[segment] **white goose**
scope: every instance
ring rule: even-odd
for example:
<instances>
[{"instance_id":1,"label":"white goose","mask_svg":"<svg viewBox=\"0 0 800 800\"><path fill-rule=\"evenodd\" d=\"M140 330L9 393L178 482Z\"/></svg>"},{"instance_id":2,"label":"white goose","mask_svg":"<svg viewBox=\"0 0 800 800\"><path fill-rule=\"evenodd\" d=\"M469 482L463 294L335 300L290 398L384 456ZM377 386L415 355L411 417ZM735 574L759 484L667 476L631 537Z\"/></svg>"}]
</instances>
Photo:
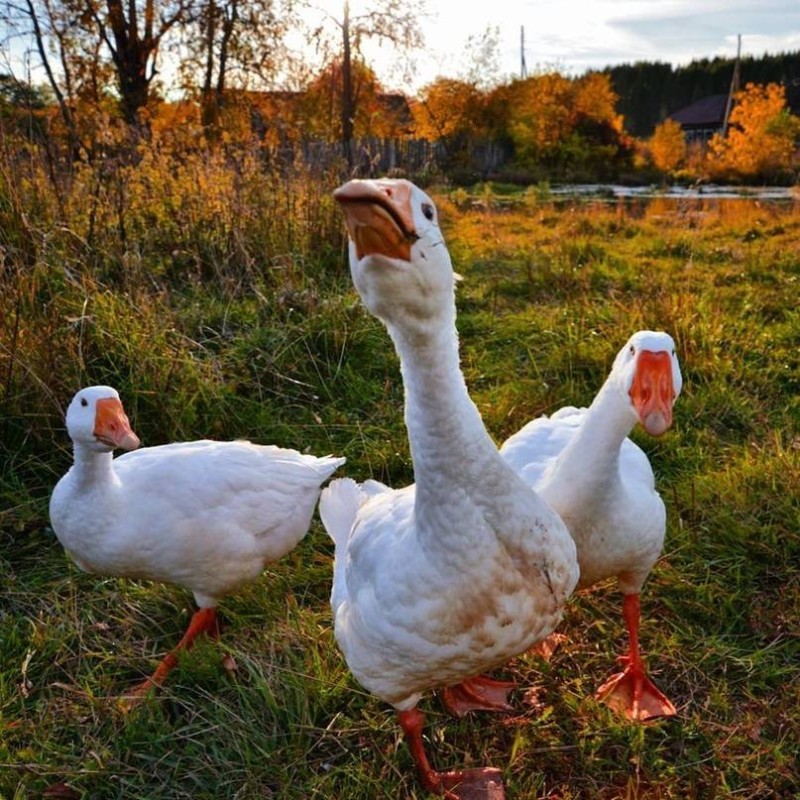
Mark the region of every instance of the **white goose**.
<instances>
[{"instance_id":1,"label":"white goose","mask_svg":"<svg viewBox=\"0 0 800 800\"><path fill-rule=\"evenodd\" d=\"M503 462L468 394L460 368L455 324L454 275L432 201L422 190L405 180L350 181L334 192L346 216L352 278L366 308L386 325L400 359L405 392L405 414L416 484L396 491L373 482L363 489L351 479L334 480L321 494L319 515L336 545L332 602L335 636L354 675L363 686L395 707L424 788L451 797L470 797L476 787L499 781L497 769L436 772L428 762L422 740L423 716L416 706L425 691L453 684L499 665L546 637L556 626L578 576L574 544L562 520Z\"/></svg>"},{"instance_id":2,"label":"white goose","mask_svg":"<svg viewBox=\"0 0 800 800\"><path fill-rule=\"evenodd\" d=\"M200 632L215 633L217 600L259 575L266 564L287 554L307 532L323 483L346 459L305 455L290 449L258 445L244 441L222 442L204 440L138 449L140 441L132 430L116 389L96 385L77 392L68 409L65 422L74 446L74 464L53 490L49 515L54 532L75 563L86 572L175 583L192 590L198 607L179 645L165 657L153 674L130 694L134 699L161 682L177 663L178 651L190 648ZM134 451L112 458L115 447Z\"/></svg>"},{"instance_id":3,"label":"white goose","mask_svg":"<svg viewBox=\"0 0 800 800\"><path fill-rule=\"evenodd\" d=\"M676 714L673 704L647 679L639 650L640 590L662 550L666 526L666 508L655 488L654 474L645 453L627 437L638 420L647 433L660 437L672 424L673 405L682 389L682 378L672 338L664 332L637 331L616 356L610 375L588 409L563 408L549 418L545 416L533 420L502 444L501 455L564 519L576 543L580 568L579 588L586 588L613 576L624 595L623 612L629 635L629 652L620 659L627 666L601 686L596 696L634 720Z\"/></svg>"}]
</instances>

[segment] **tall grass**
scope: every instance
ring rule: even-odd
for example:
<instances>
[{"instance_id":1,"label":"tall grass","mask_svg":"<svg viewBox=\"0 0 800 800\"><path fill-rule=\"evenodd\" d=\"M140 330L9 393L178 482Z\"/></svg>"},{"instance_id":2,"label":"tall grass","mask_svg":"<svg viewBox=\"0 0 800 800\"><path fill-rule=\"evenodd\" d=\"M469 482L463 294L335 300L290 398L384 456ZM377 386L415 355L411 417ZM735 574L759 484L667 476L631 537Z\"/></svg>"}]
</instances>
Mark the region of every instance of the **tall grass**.
<instances>
[{"instance_id":1,"label":"tall grass","mask_svg":"<svg viewBox=\"0 0 800 800\"><path fill-rule=\"evenodd\" d=\"M219 643L200 643L153 700L129 716L117 712L113 697L141 677L178 638L191 612L191 597L174 587L84 575L69 563L47 524L47 497L71 461L61 413L75 389L90 382L116 385L145 444L202 437L241 438L348 456L346 474L402 485L413 479L402 415L402 384L385 330L361 308L347 275L342 227L331 197L336 175L274 174L252 153L143 151L138 166L105 162L57 179L36 154L6 147L0 158L0 722L0 797L18 800L48 795L94 798L337 798L422 797L390 710L357 687L333 642L328 604L332 549L318 522L297 549L220 607L227 624ZM650 455L670 515L666 552L644 589L642 642L651 672L679 708L679 717L644 727L624 723L591 699L624 646L620 598L612 587L574 597L561 630L569 637L550 663L522 655L502 672L520 682L515 715L450 720L430 697L423 702L438 766L493 764L503 769L509 798L792 798L799 790L795 764L800 726L800 518L800 385L798 295L800 219L796 209L740 201L702 205L555 203L531 193L500 205L441 188L436 194L461 282L457 295L463 364L471 393L498 442L538 413L590 402L621 343L638 327L664 328L676 337L685 380L673 430L657 441L633 434Z\"/></svg>"}]
</instances>

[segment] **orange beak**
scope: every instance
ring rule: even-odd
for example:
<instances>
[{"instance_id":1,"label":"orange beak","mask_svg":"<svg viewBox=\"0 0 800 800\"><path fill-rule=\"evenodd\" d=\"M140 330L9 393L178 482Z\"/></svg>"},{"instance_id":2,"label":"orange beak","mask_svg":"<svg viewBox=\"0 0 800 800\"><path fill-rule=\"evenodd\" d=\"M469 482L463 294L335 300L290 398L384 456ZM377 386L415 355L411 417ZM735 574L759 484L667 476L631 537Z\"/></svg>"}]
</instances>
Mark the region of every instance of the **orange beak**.
<instances>
[{"instance_id":1,"label":"orange beak","mask_svg":"<svg viewBox=\"0 0 800 800\"><path fill-rule=\"evenodd\" d=\"M97 400L94 433L98 440L109 446L126 450L133 450L139 447L141 442L137 435L132 431L130 424L120 401L114 398L102 398Z\"/></svg>"},{"instance_id":2,"label":"orange beak","mask_svg":"<svg viewBox=\"0 0 800 800\"><path fill-rule=\"evenodd\" d=\"M670 354L665 351L655 352L642 350L638 357L636 370L630 392L630 397L639 417L641 424L648 433L654 436L661 436L672 424L672 408L675 398Z\"/></svg>"},{"instance_id":3,"label":"orange beak","mask_svg":"<svg viewBox=\"0 0 800 800\"><path fill-rule=\"evenodd\" d=\"M358 259L374 254L409 261L412 244L419 238L415 232L411 207L411 187L407 183L393 180L351 180L334 191L334 197L342 206L349 235L355 245Z\"/></svg>"}]
</instances>

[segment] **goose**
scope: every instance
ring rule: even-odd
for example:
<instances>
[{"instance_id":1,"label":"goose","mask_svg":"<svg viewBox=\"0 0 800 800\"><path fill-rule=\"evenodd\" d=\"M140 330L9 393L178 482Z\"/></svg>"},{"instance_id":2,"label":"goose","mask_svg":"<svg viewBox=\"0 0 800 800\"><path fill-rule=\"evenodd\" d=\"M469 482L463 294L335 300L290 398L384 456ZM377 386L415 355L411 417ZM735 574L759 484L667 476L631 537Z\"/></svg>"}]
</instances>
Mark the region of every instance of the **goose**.
<instances>
[{"instance_id":1,"label":"goose","mask_svg":"<svg viewBox=\"0 0 800 800\"><path fill-rule=\"evenodd\" d=\"M504 663L546 637L561 620L564 605L578 579L575 546L562 520L501 458L468 394L459 363L453 269L432 201L418 186L404 179L350 180L333 192L343 210L349 238L349 261L353 283L366 309L385 325L399 357L405 397L405 418L416 483L396 490L375 482L360 485L350 478L333 480L320 497L320 517L335 546L331 601L334 635L352 674L362 686L394 708L424 788L449 798L485 797L488 787L502 788L499 770L488 767L469 770L435 771L428 759L422 739L424 716L417 706L424 692L457 683Z\"/></svg>"},{"instance_id":2,"label":"goose","mask_svg":"<svg viewBox=\"0 0 800 800\"><path fill-rule=\"evenodd\" d=\"M660 436L672 425L674 404L682 389L682 378L673 338L665 332L642 330L633 334L616 356L609 376L588 409L564 407L549 417L535 418L501 445L501 457L561 515L576 543L580 569L579 590L614 576L623 595L623 614L629 637L628 653L619 659L626 666L599 688L596 697L634 721L676 714L675 708L646 675L639 648L640 591L662 550L666 527L666 508L656 489L653 471L645 453L627 436L638 422L649 435Z\"/></svg>"},{"instance_id":3,"label":"goose","mask_svg":"<svg viewBox=\"0 0 800 800\"><path fill-rule=\"evenodd\" d=\"M183 650L188 650L200 633L216 633L218 600L260 574L267 563L284 556L298 544L309 528L322 485L346 459L329 455L321 458L278 447L239 441L226 442L203 440L140 448L140 440L132 429L117 391L110 386L94 386L78 390L67 409L66 426L74 448L74 463L53 489L49 509L52 530L73 561L85 572L174 583L191 590L198 607L177 647L168 653L151 676L127 695L132 705L152 687L161 685ZM113 459L114 449L129 451Z\"/></svg>"}]
</instances>

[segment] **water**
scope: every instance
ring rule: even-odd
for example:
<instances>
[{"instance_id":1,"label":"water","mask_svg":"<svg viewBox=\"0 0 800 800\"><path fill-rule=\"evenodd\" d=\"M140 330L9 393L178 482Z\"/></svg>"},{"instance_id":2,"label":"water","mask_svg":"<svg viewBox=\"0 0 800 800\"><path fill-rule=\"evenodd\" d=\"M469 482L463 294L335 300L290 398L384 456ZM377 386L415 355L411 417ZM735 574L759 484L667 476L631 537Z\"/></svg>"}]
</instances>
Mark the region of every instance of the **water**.
<instances>
[{"instance_id":1,"label":"water","mask_svg":"<svg viewBox=\"0 0 800 800\"><path fill-rule=\"evenodd\" d=\"M790 201L800 199L800 187L742 187L718 185L713 184L687 187L681 186L662 187L653 185L649 186L625 186L610 184L571 184L551 188L550 193L556 197L592 197L614 199L638 198L693 199L737 199L774 201L779 200Z\"/></svg>"}]
</instances>

